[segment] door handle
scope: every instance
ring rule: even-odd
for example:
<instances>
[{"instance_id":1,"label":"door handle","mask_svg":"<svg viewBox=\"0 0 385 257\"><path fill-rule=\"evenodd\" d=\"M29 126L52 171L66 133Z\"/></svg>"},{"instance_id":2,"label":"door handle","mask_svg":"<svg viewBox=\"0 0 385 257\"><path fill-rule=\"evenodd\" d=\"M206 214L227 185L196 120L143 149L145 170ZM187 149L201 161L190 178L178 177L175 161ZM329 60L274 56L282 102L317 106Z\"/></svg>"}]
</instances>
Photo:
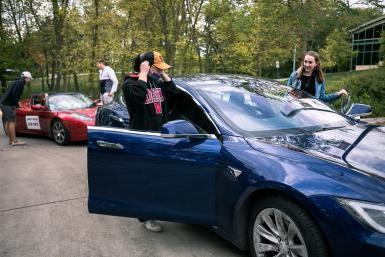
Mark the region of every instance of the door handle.
<instances>
[{"instance_id":1,"label":"door handle","mask_svg":"<svg viewBox=\"0 0 385 257\"><path fill-rule=\"evenodd\" d=\"M113 143L99 140L95 142L101 147L113 149L117 149L120 150L124 149L124 146L118 143Z\"/></svg>"}]
</instances>

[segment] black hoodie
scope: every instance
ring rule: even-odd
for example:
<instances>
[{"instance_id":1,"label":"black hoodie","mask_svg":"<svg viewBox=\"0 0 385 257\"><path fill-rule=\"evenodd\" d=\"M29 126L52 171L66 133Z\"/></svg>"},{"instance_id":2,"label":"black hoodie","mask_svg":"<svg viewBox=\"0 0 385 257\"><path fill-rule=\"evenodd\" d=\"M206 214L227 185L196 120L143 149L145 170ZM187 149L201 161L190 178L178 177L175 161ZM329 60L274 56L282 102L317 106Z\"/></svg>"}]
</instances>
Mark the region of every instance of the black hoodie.
<instances>
[{"instance_id":1,"label":"black hoodie","mask_svg":"<svg viewBox=\"0 0 385 257\"><path fill-rule=\"evenodd\" d=\"M17 107L19 106L18 103L23 92L25 84L26 84L24 78L20 78L12 82L12 83L1 97L0 100L0 104Z\"/></svg>"},{"instance_id":2,"label":"black hoodie","mask_svg":"<svg viewBox=\"0 0 385 257\"><path fill-rule=\"evenodd\" d=\"M130 76L125 79L123 86L123 91L128 111L130 115L130 129L149 131L160 131L162 125L167 122L170 103L175 99L179 92L172 80L168 82L149 76L148 75L147 83L137 78L136 76Z\"/></svg>"}]
</instances>

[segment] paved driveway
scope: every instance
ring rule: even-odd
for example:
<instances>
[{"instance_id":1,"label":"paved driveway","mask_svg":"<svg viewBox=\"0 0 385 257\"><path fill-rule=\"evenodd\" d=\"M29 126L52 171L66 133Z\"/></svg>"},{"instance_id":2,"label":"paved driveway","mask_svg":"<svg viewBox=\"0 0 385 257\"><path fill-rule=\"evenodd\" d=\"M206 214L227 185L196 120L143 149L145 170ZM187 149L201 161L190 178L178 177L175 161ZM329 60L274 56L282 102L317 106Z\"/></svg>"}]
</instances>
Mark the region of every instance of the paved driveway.
<instances>
[{"instance_id":1,"label":"paved driveway","mask_svg":"<svg viewBox=\"0 0 385 257\"><path fill-rule=\"evenodd\" d=\"M77 145L61 147L46 138L27 137L21 138L29 143L25 146L11 147L7 145L8 141L2 129L2 125L0 120L0 256L24 256L49 257L58 256L62 257L73 256L79 257L88 256L98 256L163 257L204 257L208 256L233 257L247 257L247 253L241 251L203 227L181 224L163 222L165 232L158 234L148 232L134 219L88 214L87 206L86 145Z\"/></svg>"}]
</instances>

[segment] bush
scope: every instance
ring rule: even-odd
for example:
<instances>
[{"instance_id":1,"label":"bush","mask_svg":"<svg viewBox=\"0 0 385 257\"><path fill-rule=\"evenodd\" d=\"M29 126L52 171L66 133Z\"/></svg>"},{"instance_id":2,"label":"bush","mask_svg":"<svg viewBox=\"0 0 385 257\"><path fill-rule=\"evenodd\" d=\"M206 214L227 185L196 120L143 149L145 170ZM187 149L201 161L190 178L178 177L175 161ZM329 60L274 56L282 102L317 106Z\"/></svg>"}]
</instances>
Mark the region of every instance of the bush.
<instances>
[{"instance_id":1,"label":"bush","mask_svg":"<svg viewBox=\"0 0 385 257\"><path fill-rule=\"evenodd\" d=\"M373 109L373 117L385 117L385 67L378 67L380 68L369 71L364 72L360 72L348 77L343 79L337 84L337 88L341 88L345 87L351 95L351 101L355 103L361 103L370 105Z\"/></svg>"}]
</instances>

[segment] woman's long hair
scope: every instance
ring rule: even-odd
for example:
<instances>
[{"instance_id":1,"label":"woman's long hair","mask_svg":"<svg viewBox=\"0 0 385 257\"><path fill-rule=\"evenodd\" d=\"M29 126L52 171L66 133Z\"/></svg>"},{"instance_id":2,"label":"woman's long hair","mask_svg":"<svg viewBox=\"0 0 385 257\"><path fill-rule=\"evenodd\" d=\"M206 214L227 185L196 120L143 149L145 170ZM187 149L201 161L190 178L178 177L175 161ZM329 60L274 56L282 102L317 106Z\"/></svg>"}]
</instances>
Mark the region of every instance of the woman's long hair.
<instances>
[{"instance_id":1,"label":"woman's long hair","mask_svg":"<svg viewBox=\"0 0 385 257\"><path fill-rule=\"evenodd\" d=\"M304 66L303 68L305 56L307 55L311 56L315 58L316 66L314 69L313 74L315 74L316 78L319 83L321 83L325 81L325 78L320 61L320 58L318 53L313 51L308 51L303 54L301 66L300 66L297 71L299 79L300 78L303 76L304 70Z\"/></svg>"}]
</instances>

